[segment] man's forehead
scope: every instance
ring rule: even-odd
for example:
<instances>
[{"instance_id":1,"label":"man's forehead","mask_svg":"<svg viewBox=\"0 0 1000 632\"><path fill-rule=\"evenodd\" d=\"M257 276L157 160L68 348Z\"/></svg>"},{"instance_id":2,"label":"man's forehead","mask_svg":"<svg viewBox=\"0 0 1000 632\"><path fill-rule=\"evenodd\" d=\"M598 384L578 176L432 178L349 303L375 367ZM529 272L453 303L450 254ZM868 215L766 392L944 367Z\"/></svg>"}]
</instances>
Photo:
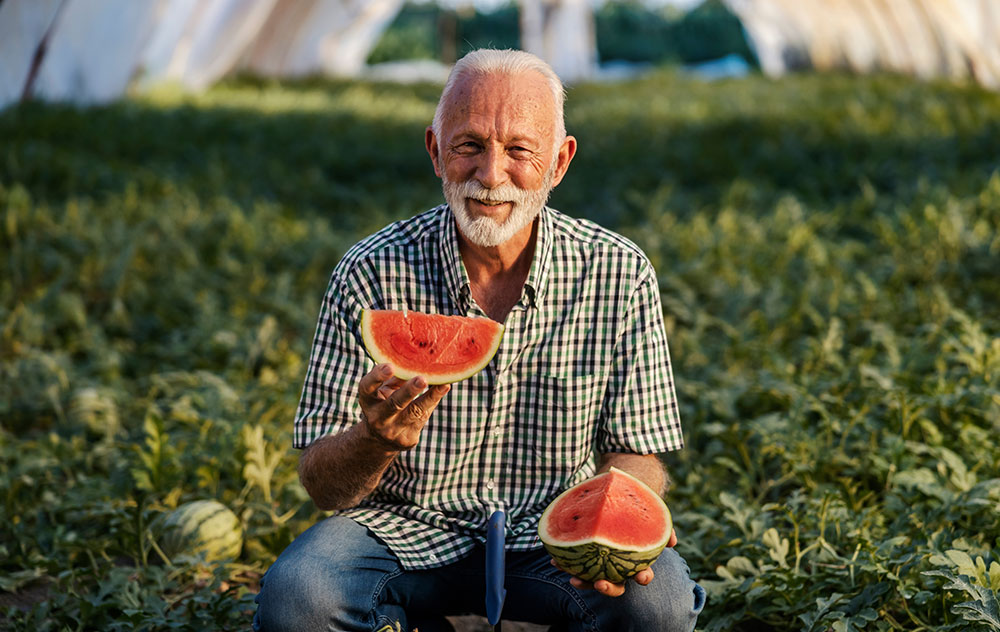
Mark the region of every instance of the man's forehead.
<instances>
[{"instance_id":1,"label":"man's forehead","mask_svg":"<svg viewBox=\"0 0 1000 632\"><path fill-rule=\"evenodd\" d=\"M551 90L544 76L534 71L527 71L516 74L507 74L467 75L459 79L453 87L445 106L448 117L464 119L478 115L508 114L515 120L526 118L551 118L555 116L555 103Z\"/></svg>"}]
</instances>

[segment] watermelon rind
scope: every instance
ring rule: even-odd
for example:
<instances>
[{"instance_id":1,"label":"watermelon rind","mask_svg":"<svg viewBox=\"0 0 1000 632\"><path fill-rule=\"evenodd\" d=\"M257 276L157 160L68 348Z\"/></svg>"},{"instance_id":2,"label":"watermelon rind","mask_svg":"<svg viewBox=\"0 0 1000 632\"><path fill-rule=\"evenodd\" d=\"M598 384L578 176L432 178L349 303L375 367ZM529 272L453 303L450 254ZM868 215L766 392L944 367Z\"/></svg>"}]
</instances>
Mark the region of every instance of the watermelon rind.
<instances>
[{"instance_id":1,"label":"watermelon rind","mask_svg":"<svg viewBox=\"0 0 1000 632\"><path fill-rule=\"evenodd\" d=\"M669 510L660 496L641 480L619 469L613 468L564 491L549 504L539 520L538 533L543 545L561 569L574 576L589 582L604 579L619 584L652 565L666 547L672 531L672 520ZM598 536L570 541L560 538L551 531L550 520L559 507L561 500L571 497L579 486L593 481L596 477L623 474L647 492L652 504L662 509L665 520L665 532L644 546L638 547L624 545L610 538Z\"/></svg>"},{"instance_id":2,"label":"watermelon rind","mask_svg":"<svg viewBox=\"0 0 1000 632\"><path fill-rule=\"evenodd\" d=\"M436 372L428 367L424 370L417 371L398 366L393 360L393 351L384 347L377 338L373 331L372 325L373 315L379 310L363 309L360 324L360 329L364 346L369 355L376 364L387 364L391 366L395 377L402 380L408 380L421 375L430 385L449 384L461 381L469 378L483 370L493 358L499 348L504 331L504 326L486 318L495 328L495 332L492 338L486 346L487 351L475 362L464 367L460 371ZM418 312L409 312L414 315Z\"/></svg>"},{"instance_id":3,"label":"watermelon rind","mask_svg":"<svg viewBox=\"0 0 1000 632\"><path fill-rule=\"evenodd\" d=\"M172 561L182 556L200 557L207 562L230 561L238 557L242 548L243 540L243 529L239 519L226 505L214 500L199 500L183 504L167 514L163 514L154 526L158 544L165 555Z\"/></svg>"}]
</instances>

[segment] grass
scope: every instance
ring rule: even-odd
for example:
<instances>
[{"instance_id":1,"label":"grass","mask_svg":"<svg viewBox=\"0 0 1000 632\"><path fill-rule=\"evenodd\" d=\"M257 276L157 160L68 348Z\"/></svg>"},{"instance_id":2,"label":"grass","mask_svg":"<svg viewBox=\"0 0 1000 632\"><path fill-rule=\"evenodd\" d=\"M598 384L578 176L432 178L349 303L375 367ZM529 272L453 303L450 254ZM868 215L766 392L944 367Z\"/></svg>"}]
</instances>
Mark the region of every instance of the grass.
<instances>
[{"instance_id":1,"label":"grass","mask_svg":"<svg viewBox=\"0 0 1000 632\"><path fill-rule=\"evenodd\" d=\"M677 483L667 500L676 516L681 551L711 595L700 630L904 630L999 629L1000 459L1000 262L1000 96L973 87L887 77L795 76L778 81L758 77L709 83L664 71L626 84L576 86L569 91L567 122L581 149L551 205L619 230L643 247L657 266L688 448L665 459ZM365 234L437 203L441 195L422 144L438 87L316 81L286 84L242 79L193 96L166 89L95 109L29 103L0 113L0 498L0 601L2 626L15 630L246 629L256 578L295 536L320 516L297 483L289 432L326 276L348 246ZM238 513L247 532L243 552L231 565L159 559L149 525L165 510L201 497L219 499Z\"/></svg>"}]
</instances>

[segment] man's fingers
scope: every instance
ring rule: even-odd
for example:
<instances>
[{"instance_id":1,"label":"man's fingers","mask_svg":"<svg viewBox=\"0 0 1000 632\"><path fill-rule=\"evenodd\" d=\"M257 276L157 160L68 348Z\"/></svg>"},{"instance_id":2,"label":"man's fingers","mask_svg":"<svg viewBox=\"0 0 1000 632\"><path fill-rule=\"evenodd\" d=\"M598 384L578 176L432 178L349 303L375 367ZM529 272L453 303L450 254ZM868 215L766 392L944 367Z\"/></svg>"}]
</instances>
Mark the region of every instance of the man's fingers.
<instances>
[{"instance_id":1,"label":"man's fingers","mask_svg":"<svg viewBox=\"0 0 1000 632\"><path fill-rule=\"evenodd\" d=\"M571 585L578 589L585 590L589 590L594 588L593 584L592 584L574 576L571 576L569 581Z\"/></svg>"},{"instance_id":2,"label":"man's fingers","mask_svg":"<svg viewBox=\"0 0 1000 632\"><path fill-rule=\"evenodd\" d=\"M417 417L417 416L427 419L440 402L446 393L450 391L450 385L447 384L431 386L411 404L411 416Z\"/></svg>"},{"instance_id":3,"label":"man's fingers","mask_svg":"<svg viewBox=\"0 0 1000 632\"><path fill-rule=\"evenodd\" d=\"M587 590L591 589L610 597L617 597L623 595L626 589L624 584L616 584L606 580L600 579L592 583L586 581L572 575L569 580L571 585L580 590ZM654 575L652 568L648 568L641 571L634 576L634 580L641 585L645 586L652 582ZM550 559L550 564L565 572L554 559Z\"/></svg>"},{"instance_id":4,"label":"man's fingers","mask_svg":"<svg viewBox=\"0 0 1000 632\"><path fill-rule=\"evenodd\" d=\"M390 414L402 414L402 421L412 423L425 422L444 396L450 389L450 385L437 385L429 387L425 379L420 375L408 381L393 392L384 404L391 412Z\"/></svg>"},{"instance_id":5,"label":"man's fingers","mask_svg":"<svg viewBox=\"0 0 1000 632\"><path fill-rule=\"evenodd\" d=\"M359 399L365 404L377 399L376 394L385 382L391 378L392 374L391 368L386 364L378 364L360 380L358 390Z\"/></svg>"},{"instance_id":6,"label":"man's fingers","mask_svg":"<svg viewBox=\"0 0 1000 632\"><path fill-rule=\"evenodd\" d=\"M653 581L654 577L654 573L652 567L645 569L636 574L634 578L636 582L643 586L647 585Z\"/></svg>"},{"instance_id":7,"label":"man's fingers","mask_svg":"<svg viewBox=\"0 0 1000 632\"><path fill-rule=\"evenodd\" d=\"M443 397L450 389L450 385L437 385L429 387L408 404L404 410L405 420L411 423L421 423L426 422Z\"/></svg>"},{"instance_id":8,"label":"man's fingers","mask_svg":"<svg viewBox=\"0 0 1000 632\"><path fill-rule=\"evenodd\" d=\"M384 401L390 397L392 393L406 382L394 376L392 376L382 384L375 393L376 399Z\"/></svg>"},{"instance_id":9,"label":"man's fingers","mask_svg":"<svg viewBox=\"0 0 1000 632\"><path fill-rule=\"evenodd\" d=\"M583 590L592 589L604 595L611 597L617 597L625 593L625 588L624 584L615 584L607 580L600 579L595 582L590 583L576 577L571 577L570 582L575 588Z\"/></svg>"},{"instance_id":10,"label":"man's fingers","mask_svg":"<svg viewBox=\"0 0 1000 632\"><path fill-rule=\"evenodd\" d=\"M420 375L406 382L394 391L384 402L384 406L395 413L398 413L406 409L410 404L426 387L426 381Z\"/></svg>"},{"instance_id":11,"label":"man's fingers","mask_svg":"<svg viewBox=\"0 0 1000 632\"><path fill-rule=\"evenodd\" d=\"M375 367L360 380L358 392L358 400L361 407L361 417L367 425L367 429L387 447L398 451L411 449L418 442L423 426L443 397L450 389L450 385L437 385L429 388L426 379L421 376L405 381L393 376L390 365L382 364Z\"/></svg>"},{"instance_id":12,"label":"man's fingers","mask_svg":"<svg viewBox=\"0 0 1000 632\"><path fill-rule=\"evenodd\" d=\"M622 584L615 584L607 580L597 580L593 586L596 591L610 597L618 597L625 593L625 586Z\"/></svg>"}]
</instances>

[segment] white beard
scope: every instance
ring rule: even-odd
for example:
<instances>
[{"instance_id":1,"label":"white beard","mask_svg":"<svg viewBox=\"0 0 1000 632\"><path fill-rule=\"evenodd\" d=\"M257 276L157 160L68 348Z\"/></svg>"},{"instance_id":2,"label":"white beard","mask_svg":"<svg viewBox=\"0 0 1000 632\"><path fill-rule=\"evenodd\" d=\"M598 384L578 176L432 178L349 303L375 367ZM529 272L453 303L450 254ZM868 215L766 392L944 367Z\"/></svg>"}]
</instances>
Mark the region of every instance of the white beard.
<instances>
[{"instance_id":1,"label":"white beard","mask_svg":"<svg viewBox=\"0 0 1000 632\"><path fill-rule=\"evenodd\" d=\"M444 196L452 211L462 235L474 244L485 247L493 247L505 243L535 219L547 201L551 191L555 168L555 160L547 172L539 189L535 190L524 190L510 182L490 190L474 179L458 182L449 181L446 176L442 176ZM511 202L513 206L510 215L501 223L489 217L477 217L470 212L467 205L467 198L493 203Z\"/></svg>"}]
</instances>

